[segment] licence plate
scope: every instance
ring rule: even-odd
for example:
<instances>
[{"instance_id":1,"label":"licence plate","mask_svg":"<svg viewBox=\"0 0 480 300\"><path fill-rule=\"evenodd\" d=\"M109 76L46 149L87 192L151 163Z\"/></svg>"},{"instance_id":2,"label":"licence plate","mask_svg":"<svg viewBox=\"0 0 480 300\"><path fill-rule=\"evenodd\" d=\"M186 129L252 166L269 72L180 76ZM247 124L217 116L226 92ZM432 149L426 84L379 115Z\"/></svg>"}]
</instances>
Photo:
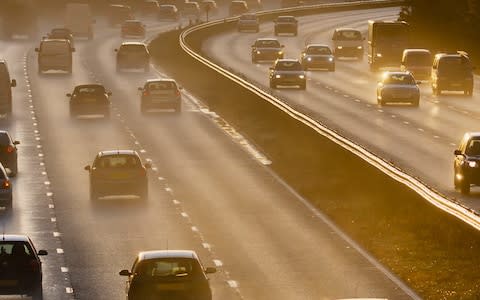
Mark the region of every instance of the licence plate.
<instances>
[{"instance_id":1,"label":"licence plate","mask_svg":"<svg viewBox=\"0 0 480 300\"><path fill-rule=\"evenodd\" d=\"M176 291L183 290L185 289L185 285L182 283L163 283L157 285L157 290L162 291Z\"/></svg>"},{"instance_id":2,"label":"licence plate","mask_svg":"<svg viewBox=\"0 0 480 300\"><path fill-rule=\"evenodd\" d=\"M18 284L18 280L0 280L0 287L9 287L16 286Z\"/></svg>"},{"instance_id":3,"label":"licence plate","mask_svg":"<svg viewBox=\"0 0 480 300\"><path fill-rule=\"evenodd\" d=\"M459 87L463 84L459 83L452 83L451 86L454 87Z\"/></svg>"},{"instance_id":4,"label":"licence plate","mask_svg":"<svg viewBox=\"0 0 480 300\"><path fill-rule=\"evenodd\" d=\"M128 178L128 174L126 173L115 173L111 175L111 178L114 179L124 179Z\"/></svg>"}]
</instances>

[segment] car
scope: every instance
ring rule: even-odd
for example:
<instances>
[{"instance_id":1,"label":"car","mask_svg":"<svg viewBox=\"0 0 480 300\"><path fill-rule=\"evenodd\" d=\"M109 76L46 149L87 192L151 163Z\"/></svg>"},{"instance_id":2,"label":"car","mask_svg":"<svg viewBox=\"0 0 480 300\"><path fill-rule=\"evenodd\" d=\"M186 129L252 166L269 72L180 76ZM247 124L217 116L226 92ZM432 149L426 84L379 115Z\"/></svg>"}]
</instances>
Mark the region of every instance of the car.
<instances>
[{"instance_id":1,"label":"car","mask_svg":"<svg viewBox=\"0 0 480 300\"><path fill-rule=\"evenodd\" d=\"M16 176L18 172L17 146L21 143L18 141L13 139L8 132L4 130L0 130L0 161L2 165L10 171L8 175L12 177Z\"/></svg>"},{"instance_id":2,"label":"car","mask_svg":"<svg viewBox=\"0 0 480 300\"><path fill-rule=\"evenodd\" d=\"M468 132L464 134L458 148L454 152L454 185L455 189L460 189L461 193L467 195L469 194L472 185L480 185L480 132Z\"/></svg>"},{"instance_id":3,"label":"car","mask_svg":"<svg viewBox=\"0 0 480 300\"><path fill-rule=\"evenodd\" d=\"M308 70L313 68L322 69L326 69L329 71L335 71L335 58L331 50L328 45L318 44L310 44L305 47L301 54L300 60L304 70Z\"/></svg>"},{"instance_id":4,"label":"car","mask_svg":"<svg viewBox=\"0 0 480 300\"><path fill-rule=\"evenodd\" d=\"M190 17L199 18L200 16L200 7L198 3L193 1L189 1L184 4L182 11L182 15L186 17Z\"/></svg>"},{"instance_id":5,"label":"car","mask_svg":"<svg viewBox=\"0 0 480 300\"><path fill-rule=\"evenodd\" d=\"M17 83L15 79L11 79L7 61L3 59L0 59L0 114L7 114L7 115L11 114L13 110L12 99L12 87L16 87Z\"/></svg>"},{"instance_id":6,"label":"car","mask_svg":"<svg viewBox=\"0 0 480 300\"><path fill-rule=\"evenodd\" d=\"M180 16L180 14L176 6L174 5L160 5L160 6L158 14L158 19L163 20L175 20L173 21L179 20Z\"/></svg>"},{"instance_id":7,"label":"car","mask_svg":"<svg viewBox=\"0 0 480 300\"><path fill-rule=\"evenodd\" d=\"M41 41L39 48L35 48L35 50L38 54L38 73L40 74L48 70L62 70L72 74L72 53L75 52L75 48L71 46L70 41L63 39L45 39Z\"/></svg>"},{"instance_id":8,"label":"car","mask_svg":"<svg viewBox=\"0 0 480 300\"><path fill-rule=\"evenodd\" d=\"M426 49L405 49L402 54L401 69L403 71L408 71L418 80L428 80L431 76L432 63L433 59L430 51Z\"/></svg>"},{"instance_id":9,"label":"car","mask_svg":"<svg viewBox=\"0 0 480 300\"><path fill-rule=\"evenodd\" d=\"M0 241L0 295L25 295L30 296L32 300L43 300L43 291L42 282L43 278L42 267L42 263L40 256L48 255L47 250L36 250L32 241L28 236L24 235L6 234L2 234Z\"/></svg>"},{"instance_id":10,"label":"car","mask_svg":"<svg viewBox=\"0 0 480 300\"><path fill-rule=\"evenodd\" d=\"M259 10L263 9L263 5L262 0L245 0L249 9L254 9Z\"/></svg>"},{"instance_id":11,"label":"car","mask_svg":"<svg viewBox=\"0 0 480 300\"><path fill-rule=\"evenodd\" d=\"M135 259L131 271L126 269L119 272L119 275L128 277L126 291L128 300L159 299L181 299L212 300L212 293L207 275L216 272L216 268L210 267L205 268L202 264L196 252L189 250L154 250L140 252Z\"/></svg>"},{"instance_id":12,"label":"car","mask_svg":"<svg viewBox=\"0 0 480 300\"><path fill-rule=\"evenodd\" d=\"M0 207L2 207L6 209L11 209L13 204L12 199L13 195L13 191L12 184L9 177L7 172L2 164L0 164Z\"/></svg>"},{"instance_id":13,"label":"car","mask_svg":"<svg viewBox=\"0 0 480 300\"><path fill-rule=\"evenodd\" d=\"M432 93L435 95L441 95L442 91L463 91L465 95L469 96L473 95L474 78L473 73L474 68L467 53L463 51L456 51L458 52L440 53L435 55L432 67L431 76L431 83Z\"/></svg>"},{"instance_id":14,"label":"car","mask_svg":"<svg viewBox=\"0 0 480 300\"><path fill-rule=\"evenodd\" d=\"M92 40L94 37L94 28L93 24L96 22L93 16L92 11L89 3L85 3L86 1L82 1L84 3L79 3L80 1L69 1L69 3L65 3L65 13L64 17L65 23L64 27L70 29L73 36L76 37L85 37L89 40Z\"/></svg>"},{"instance_id":15,"label":"car","mask_svg":"<svg viewBox=\"0 0 480 300\"><path fill-rule=\"evenodd\" d=\"M141 93L141 97L140 101L141 111L143 113L147 112L149 109L158 108L162 109L165 108L170 108L175 110L175 112L181 112L181 102L182 102L180 90L181 89L176 82L172 79L150 79L145 83L143 87L139 87L138 89Z\"/></svg>"},{"instance_id":16,"label":"car","mask_svg":"<svg viewBox=\"0 0 480 300\"><path fill-rule=\"evenodd\" d=\"M208 15L211 16L217 14L219 9L218 8L216 1L212 0L204 0L199 2L201 12L206 13L208 9Z\"/></svg>"},{"instance_id":17,"label":"car","mask_svg":"<svg viewBox=\"0 0 480 300\"><path fill-rule=\"evenodd\" d=\"M247 13L240 15L240 16L237 23L237 29L239 32L246 31L252 31L259 32L260 25L258 16L254 13Z\"/></svg>"},{"instance_id":18,"label":"car","mask_svg":"<svg viewBox=\"0 0 480 300\"><path fill-rule=\"evenodd\" d=\"M74 47L74 39L73 34L72 34L70 29L66 28L54 28L47 34L47 38L52 39L67 39L70 43L71 46Z\"/></svg>"},{"instance_id":19,"label":"car","mask_svg":"<svg viewBox=\"0 0 480 300\"><path fill-rule=\"evenodd\" d=\"M160 7L162 5L175 5L178 10L181 11L183 10L183 8L188 1L189 0L159 0Z\"/></svg>"},{"instance_id":20,"label":"car","mask_svg":"<svg viewBox=\"0 0 480 300\"><path fill-rule=\"evenodd\" d=\"M293 16L278 16L274 21L274 31L275 37L276 35L288 33L286 34L292 34L297 37L298 31L298 20Z\"/></svg>"},{"instance_id":21,"label":"car","mask_svg":"<svg viewBox=\"0 0 480 300\"><path fill-rule=\"evenodd\" d=\"M352 28L338 28L334 30L332 38L333 43L334 55L338 58L342 57L351 58L351 57L356 58L359 60L363 60L364 56L364 48L363 44L365 39L360 31Z\"/></svg>"},{"instance_id":22,"label":"car","mask_svg":"<svg viewBox=\"0 0 480 300\"><path fill-rule=\"evenodd\" d=\"M304 91L306 88L306 75L302 65L298 59L277 59L273 65L270 69L269 76L270 88L276 88L279 86L297 86Z\"/></svg>"},{"instance_id":23,"label":"car","mask_svg":"<svg viewBox=\"0 0 480 300\"><path fill-rule=\"evenodd\" d=\"M143 68L146 73L150 70L150 55L146 45L144 43L136 42L123 42L119 48L114 50L117 52L116 65L117 72L121 71L125 68Z\"/></svg>"},{"instance_id":24,"label":"car","mask_svg":"<svg viewBox=\"0 0 480 300\"><path fill-rule=\"evenodd\" d=\"M119 25L123 23L125 21L134 19L134 16L131 7L127 5L115 4L110 4L108 10L108 21L111 27L112 26Z\"/></svg>"},{"instance_id":25,"label":"car","mask_svg":"<svg viewBox=\"0 0 480 300\"><path fill-rule=\"evenodd\" d=\"M258 38L251 47L251 57L252 63L256 63L259 61L273 61L280 58L284 58L284 53L283 51L284 45L281 45L277 39L273 38Z\"/></svg>"},{"instance_id":26,"label":"car","mask_svg":"<svg viewBox=\"0 0 480 300\"><path fill-rule=\"evenodd\" d=\"M235 16L243 14L248 12L249 10L249 8L246 2L245 1L235 0L231 2L229 6L229 16Z\"/></svg>"},{"instance_id":27,"label":"car","mask_svg":"<svg viewBox=\"0 0 480 300\"><path fill-rule=\"evenodd\" d=\"M135 195L145 200L148 199L148 184L147 169L151 168L150 162L143 164L137 152L133 150L109 150L99 152L96 156L92 165L88 165L83 168L89 172L90 182L90 199L95 200L101 197L109 196L128 195Z\"/></svg>"},{"instance_id":28,"label":"car","mask_svg":"<svg viewBox=\"0 0 480 300\"><path fill-rule=\"evenodd\" d=\"M154 0L144 0L140 5L139 9L141 14L144 16L157 16L159 9L159 5L158 1Z\"/></svg>"},{"instance_id":29,"label":"car","mask_svg":"<svg viewBox=\"0 0 480 300\"><path fill-rule=\"evenodd\" d=\"M69 108L71 117L76 117L81 115L98 114L102 114L104 118L110 118L110 101L109 97L113 94L111 92L106 90L104 86L100 84L85 84L83 85L77 85L74 89L72 93L67 93L66 96L69 97Z\"/></svg>"},{"instance_id":30,"label":"car","mask_svg":"<svg viewBox=\"0 0 480 300\"><path fill-rule=\"evenodd\" d=\"M377 101L379 105L384 105L388 103L409 103L417 107L419 106L420 96L420 91L418 86L419 82L417 82L411 73L404 71L386 71L383 75L377 86Z\"/></svg>"},{"instance_id":31,"label":"car","mask_svg":"<svg viewBox=\"0 0 480 300\"><path fill-rule=\"evenodd\" d=\"M137 20L127 20L122 23L121 28L121 37L123 38L130 37L141 38L145 38L146 32L145 26L141 21Z\"/></svg>"}]
</instances>

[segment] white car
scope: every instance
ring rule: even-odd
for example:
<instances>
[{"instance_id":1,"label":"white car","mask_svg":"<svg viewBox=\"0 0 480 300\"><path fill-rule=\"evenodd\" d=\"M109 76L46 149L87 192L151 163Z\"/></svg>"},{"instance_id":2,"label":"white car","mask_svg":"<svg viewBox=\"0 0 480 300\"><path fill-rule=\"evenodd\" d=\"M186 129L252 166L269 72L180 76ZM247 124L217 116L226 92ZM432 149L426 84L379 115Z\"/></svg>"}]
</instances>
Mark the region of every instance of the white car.
<instances>
[{"instance_id":1,"label":"white car","mask_svg":"<svg viewBox=\"0 0 480 300\"><path fill-rule=\"evenodd\" d=\"M382 77L377 86L377 101L379 105L383 105L387 103L410 103L415 106L419 107L420 91L417 83L410 72L400 71L394 72L385 72Z\"/></svg>"}]
</instances>

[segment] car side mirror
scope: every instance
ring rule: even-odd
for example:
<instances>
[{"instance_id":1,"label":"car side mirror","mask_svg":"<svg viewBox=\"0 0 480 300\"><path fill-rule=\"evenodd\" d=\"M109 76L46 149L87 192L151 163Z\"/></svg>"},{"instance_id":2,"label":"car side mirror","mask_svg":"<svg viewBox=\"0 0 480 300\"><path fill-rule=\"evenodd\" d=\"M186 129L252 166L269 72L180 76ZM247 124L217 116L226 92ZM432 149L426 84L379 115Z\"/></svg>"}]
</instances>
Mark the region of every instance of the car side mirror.
<instances>
[{"instance_id":1,"label":"car side mirror","mask_svg":"<svg viewBox=\"0 0 480 300\"><path fill-rule=\"evenodd\" d=\"M44 256L48 255L48 252L45 250L39 250L37 254L40 256Z\"/></svg>"},{"instance_id":2,"label":"car side mirror","mask_svg":"<svg viewBox=\"0 0 480 300\"><path fill-rule=\"evenodd\" d=\"M120 276L130 276L131 274L132 273L128 270L121 270L119 273Z\"/></svg>"},{"instance_id":3,"label":"car side mirror","mask_svg":"<svg viewBox=\"0 0 480 300\"><path fill-rule=\"evenodd\" d=\"M205 273L208 274L212 274L217 272L216 268L214 267L208 267L205 269Z\"/></svg>"},{"instance_id":4,"label":"car side mirror","mask_svg":"<svg viewBox=\"0 0 480 300\"><path fill-rule=\"evenodd\" d=\"M111 96L112 94L111 90L110 92L109 90L107 93L108 96Z\"/></svg>"},{"instance_id":5,"label":"car side mirror","mask_svg":"<svg viewBox=\"0 0 480 300\"><path fill-rule=\"evenodd\" d=\"M454 155L459 156L457 155L462 155L462 154L461 150L458 149L454 151Z\"/></svg>"},{"instance_id":6,"label":"car side mirror","mask_svg":"<svg viewBox=\"0 0 480 300\"><path fill-rule=\"evenodd\" d=\"M118 49L114 49L115 52L118 52Z\"/></svg>"},{"instance_id":7,"label":"car side mirror","mask_svg":"<svg viewBox=\"0 0 480 300\"><path fill-rule=\"evenodd\" d=\"M183 90L184 89L183 86L178 86L179 91L180 90Z\"/></svg>"},{"instance_id":8,"label":"car side mirror","mask_svg":"<svg viewBox=\"0 0 480 300\"><path fill-rule=\"evenodd\" d=\"M18 141L14 141L13 143L14 145L18 145L21 143Z\"/></svg>"},{"instance_id":9,"label":"car side mirror","mask_svg":"<svg viewBox=\"0 0 480 300\"><path fill-rule=\"evenodd\" d=\"M92 166L88 165L84 167L84 170L89 171L91 171L91 167Z\"/></svg>"},{"instance_id":10,"label":"car side mirror","mask_svg":"<svg viewBox=\"0 0 480 300\"><path fill-rule=\"evenodd\" d=\"M12 79L11 81L11 85L10 83L11 87L16 87L17 85L17 83L15 79Z\"/></svg>"},{"instance_id":11,"label":"car side mirror","mask_svg":"<svg viewBox=\"0 0 480 300\"><path fill-rule=\"evenodd\" d=\"M72 47L71 50L71 52L75 52L76 51L74 47Z\"/></svg>"},{"instance_id":12,"label":"car side mirror","mask_svg":"<svg viewBox=\"0 0 480 300\"><path fill-rule=\"evenodd\" d=\"M67 93L66 96L68 97L72 97L72 94L71 93Z\"/></svg>"},{"instance_id":13,"label":"car side mirror","mask_svg":"<svg viewBox=\"0 0 480 300\"><path fill-rule=\"evenodd\" d=\"M39 52L39 48L35 48L35 52Z\"/></svg>"}]
</instances>

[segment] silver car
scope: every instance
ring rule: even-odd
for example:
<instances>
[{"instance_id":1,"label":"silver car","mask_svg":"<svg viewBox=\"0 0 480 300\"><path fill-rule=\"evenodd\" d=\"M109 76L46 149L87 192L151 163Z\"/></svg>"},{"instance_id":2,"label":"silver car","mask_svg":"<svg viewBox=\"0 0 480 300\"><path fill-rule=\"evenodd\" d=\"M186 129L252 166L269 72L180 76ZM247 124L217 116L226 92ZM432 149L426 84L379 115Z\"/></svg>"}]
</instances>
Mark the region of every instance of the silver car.
<instances>
[{"instance_id":1,"label":"silver car","mask_svg":"<svg viewBox=\"0 0 480 300\"><path fill-rule=\"evenodd\" d=\"M377 101L379 105L383 105L387 103L410 103L415 106L419 107L420 93L418 83L410 72L400 71L395 72L385 72L382 77L377 86Z\"/></svg>"}]
</instances>

